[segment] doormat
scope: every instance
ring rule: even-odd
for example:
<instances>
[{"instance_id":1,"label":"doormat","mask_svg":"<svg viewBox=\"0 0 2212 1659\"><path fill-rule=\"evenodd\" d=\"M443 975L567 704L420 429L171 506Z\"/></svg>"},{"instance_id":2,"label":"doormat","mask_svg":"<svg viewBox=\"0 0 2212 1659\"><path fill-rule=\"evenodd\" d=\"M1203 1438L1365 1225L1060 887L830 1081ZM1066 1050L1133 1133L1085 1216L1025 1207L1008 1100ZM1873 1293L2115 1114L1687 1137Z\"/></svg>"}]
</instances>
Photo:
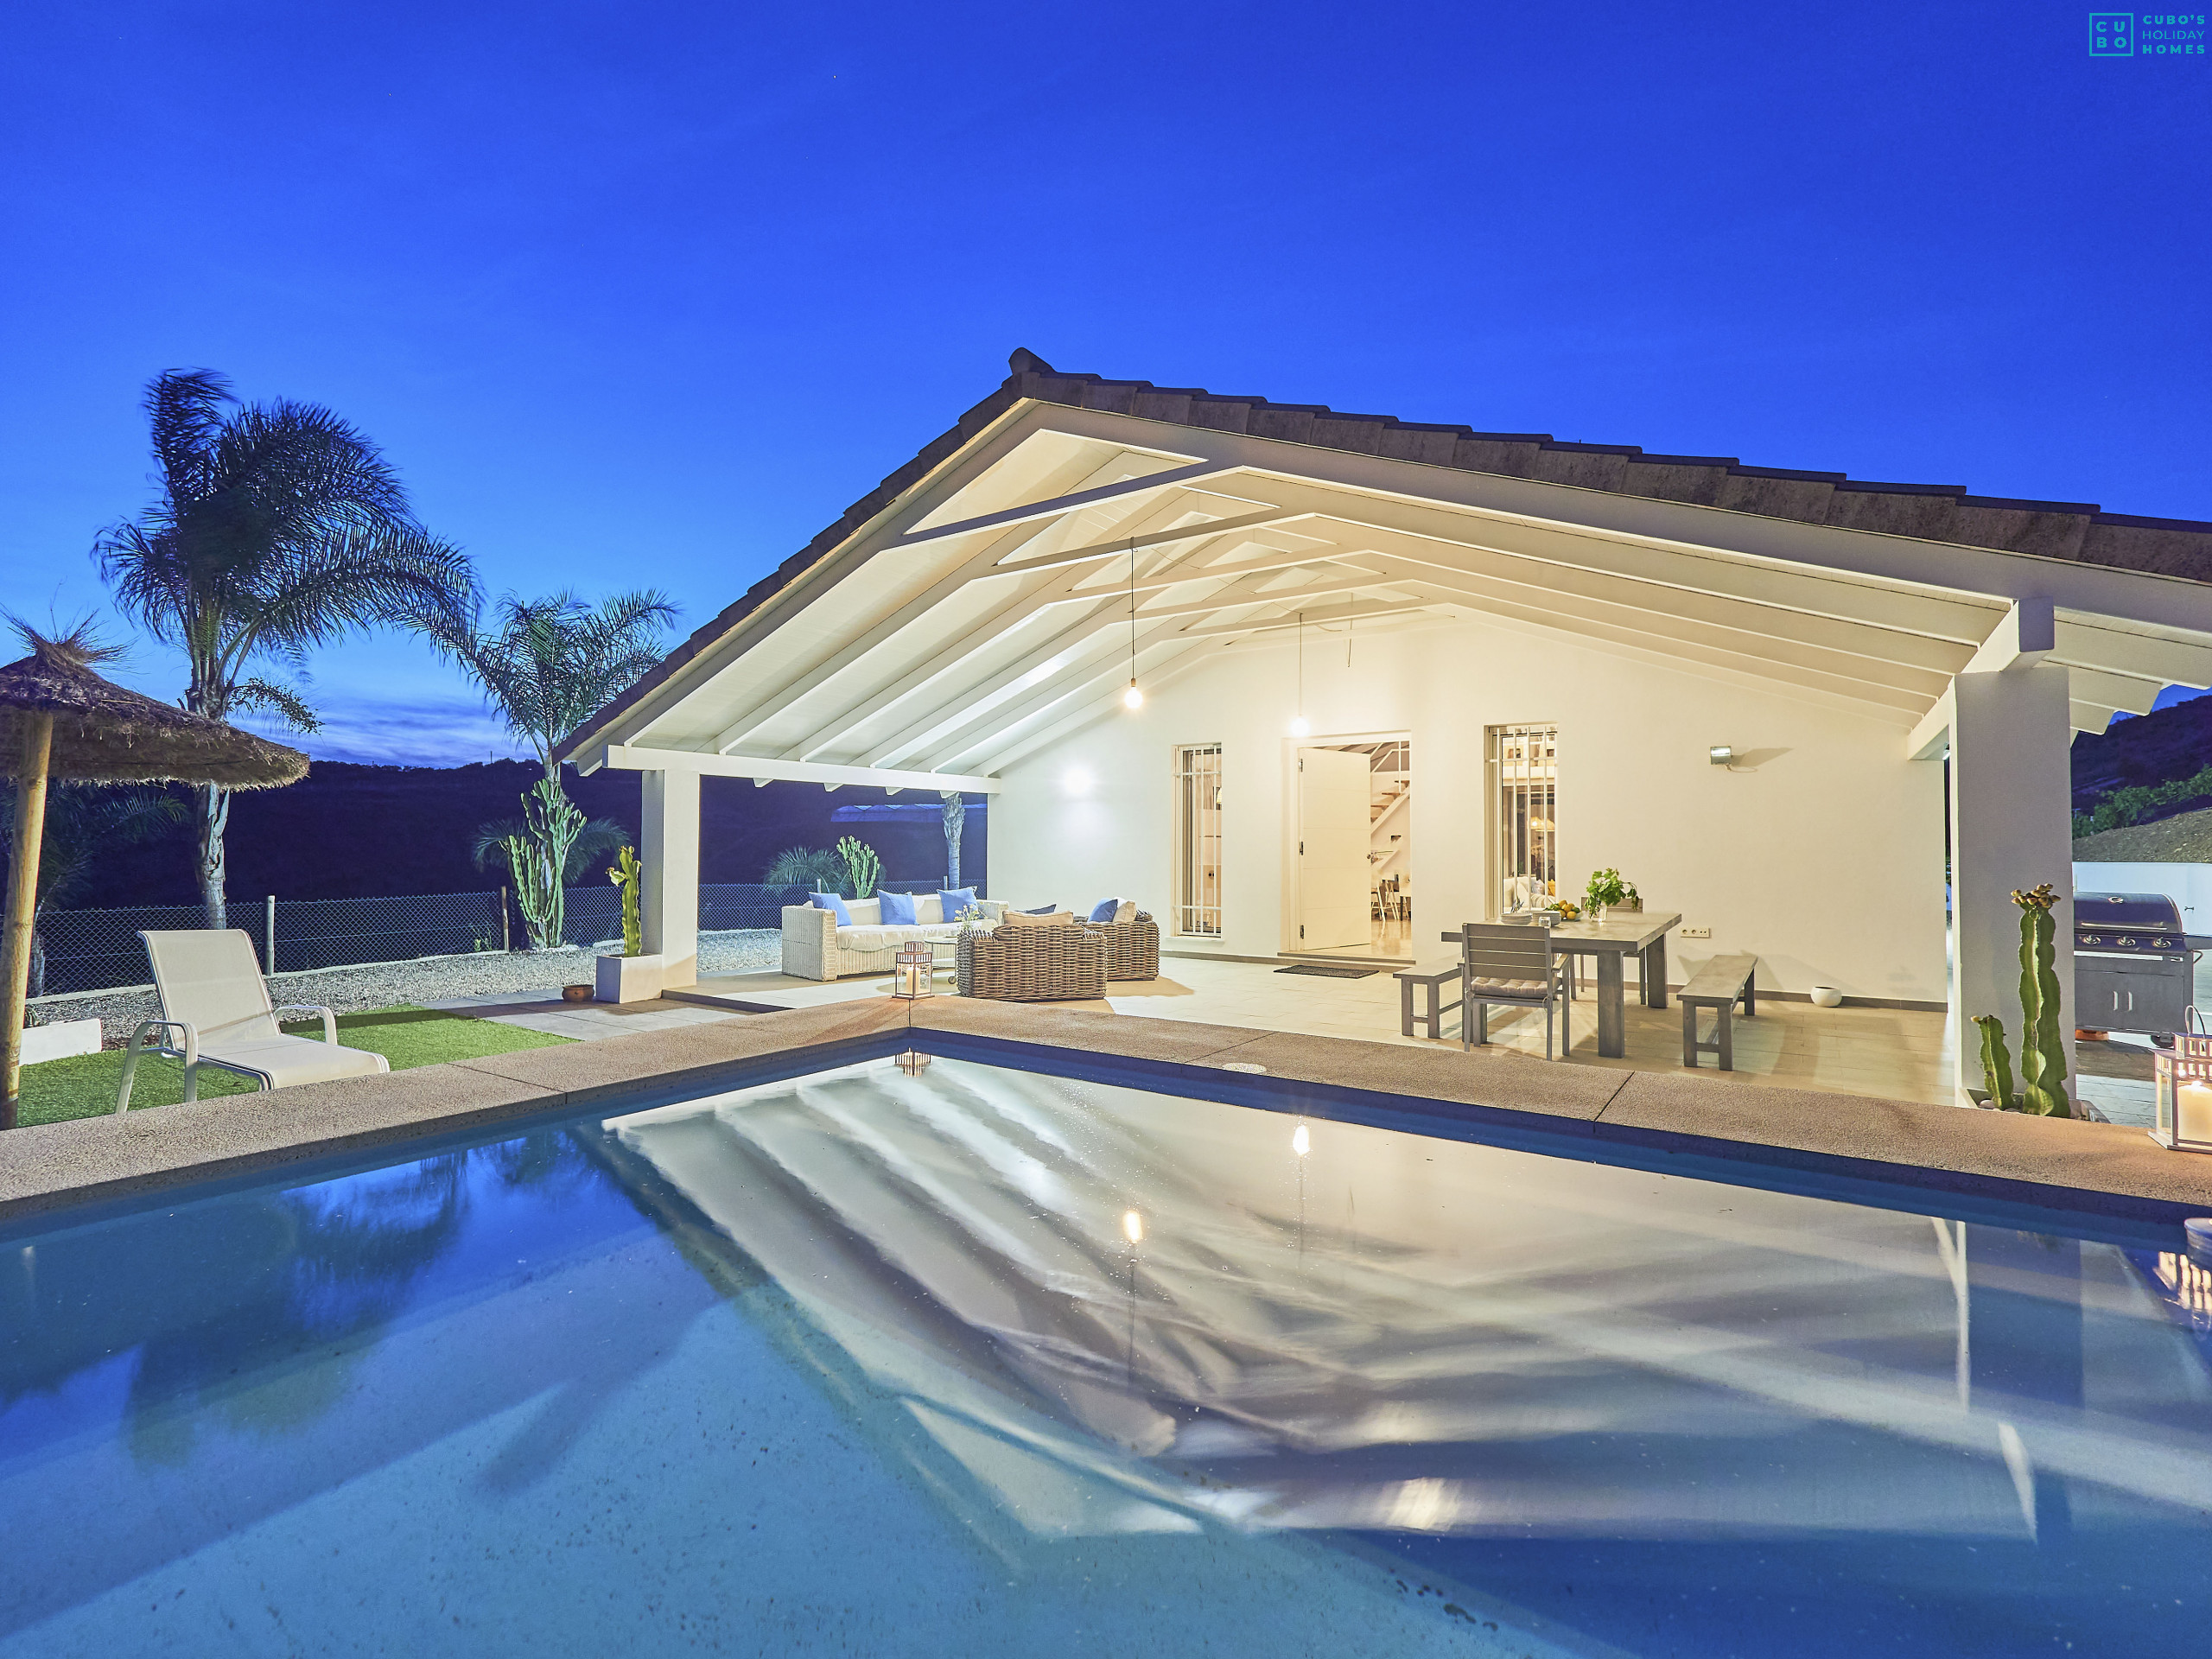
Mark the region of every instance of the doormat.
<instances>
[{"instance_id":1,"label":"doormat","mask_svg":"<svg viewBox=\"0 0 2212 1659\"><path fill-rule=\"evenodd\" d=\"M1319 963L1301 963L1276 969L1276 973L1343 979L1357 979L1373 976L1382 970L1374 969Z\"/></svg>"}]
</instances>

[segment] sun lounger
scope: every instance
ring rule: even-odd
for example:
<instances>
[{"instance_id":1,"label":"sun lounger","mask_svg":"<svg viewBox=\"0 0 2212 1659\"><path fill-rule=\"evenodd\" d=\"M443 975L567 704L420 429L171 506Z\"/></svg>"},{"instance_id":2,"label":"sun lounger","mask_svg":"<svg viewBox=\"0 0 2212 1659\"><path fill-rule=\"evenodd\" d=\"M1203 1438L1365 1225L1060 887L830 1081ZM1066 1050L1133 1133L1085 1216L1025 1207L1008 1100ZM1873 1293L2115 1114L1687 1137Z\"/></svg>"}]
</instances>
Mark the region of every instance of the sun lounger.
<instances>
[{"instance_id":1,"label":"sun lounger","mask_svg":"<svg viewBox=\"0 0 2212 1659\"><path fill-rule=\"evenodd\" d=\"M250 935L241 930L142 931L164 1017L141 1024L134 1033L124 1060L116 1111L127 1111L138 1060L149 1052L184 1062L184 1102L196 1101L199 1069L208 1065L251 1079L263 1090L388 1072L384 1056L338 1045L334 1011L320 1005L272 1006ZM324 1032L321 1040L286 1034L279 1027L279 1015L320 1014Z\"/></svg>"}]
</instances>

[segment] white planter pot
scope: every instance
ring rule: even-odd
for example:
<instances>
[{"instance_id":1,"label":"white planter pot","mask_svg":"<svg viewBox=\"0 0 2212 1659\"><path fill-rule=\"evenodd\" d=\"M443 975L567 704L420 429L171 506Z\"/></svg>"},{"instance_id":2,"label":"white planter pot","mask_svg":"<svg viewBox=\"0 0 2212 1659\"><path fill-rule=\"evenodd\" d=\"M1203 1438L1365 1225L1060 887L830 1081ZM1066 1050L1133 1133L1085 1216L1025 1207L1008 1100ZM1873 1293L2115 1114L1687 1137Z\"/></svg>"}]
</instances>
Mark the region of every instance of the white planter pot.
<instances>
[{"instance_id":1,"label":"white planter pot","mask_svg":"<svg viewBox=\"0 0 2212 1659\"><path fill-rule=\"evenodd\" d=\"M654 1000L662 994L665 960L659 953L633 957L602 956L596 959L596 1001L620 1004Z\"/></svg>"},{"instance_id":2,"label":"white planter pot","mask_svg":"<svg viewBox=\"0 0 2212 1659\"><path fill-rule=\"evenodd\" d=\"M1815 985L1810 988L1809 995L1811 1001L1816 1006L1826 1008L1834 1008L1840 1006L1843 1001L1842 994L1834 988L1822 985Z\"/></svg>"},{"instance_id":3,"label":"white planter pot","mask_svg":"<svg viewBox=\"0 0 2212 1659\"><path fill-rule=\"evenodd\" d=\"M22 1033L22 1064L34 1064L57 1058L99 1052L102 1040L101 1021L92 1018L27 1027Z\"/></svg>"}]
</instances>

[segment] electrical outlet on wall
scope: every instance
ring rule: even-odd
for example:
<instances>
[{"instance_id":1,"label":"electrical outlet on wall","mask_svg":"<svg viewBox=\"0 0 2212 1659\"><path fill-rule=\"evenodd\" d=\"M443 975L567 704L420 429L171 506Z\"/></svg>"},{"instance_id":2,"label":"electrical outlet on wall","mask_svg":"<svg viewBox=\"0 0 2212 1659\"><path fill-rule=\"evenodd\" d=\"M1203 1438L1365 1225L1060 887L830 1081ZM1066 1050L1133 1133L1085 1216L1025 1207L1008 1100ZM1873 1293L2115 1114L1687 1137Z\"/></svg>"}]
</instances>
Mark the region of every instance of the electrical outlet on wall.
<instances>
[{"instance_id":1,"label":"electrical outlet on wall","mask_svg":"<svg viewBox=\"0 0 2212 1659\"><path fill-rule=\"evenodd\" d=\"M1686 939L1708 939L1713 936L1710 926L1701 927L1683 926L1679 930L1680 937Z\"/></svg>"}]
</instances>

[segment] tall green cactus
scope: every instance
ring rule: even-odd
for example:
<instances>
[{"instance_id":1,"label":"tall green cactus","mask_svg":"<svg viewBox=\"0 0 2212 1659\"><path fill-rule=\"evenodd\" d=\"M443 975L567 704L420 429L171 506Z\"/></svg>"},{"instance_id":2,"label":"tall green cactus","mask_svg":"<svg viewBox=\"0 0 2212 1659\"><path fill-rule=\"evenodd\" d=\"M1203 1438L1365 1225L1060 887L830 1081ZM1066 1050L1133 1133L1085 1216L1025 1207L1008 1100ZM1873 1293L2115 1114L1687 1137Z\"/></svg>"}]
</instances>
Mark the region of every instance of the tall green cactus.
<instances>
[{"instance_id":1,"label":"tall green cactus","mask_svg":"<svg viewBox=\"0 0 2212 1659\"><path fill-rule=\"evenodd\" d=\"M640 900L642 867L632 848L626 845L618 855L617 862L606 872L612 882L619 887L620 896L625 957L643 955Z\"/></svg>"},{"instance_id":2,"label":"tall green cactus","mask_svg":"<svg viewBox=\"0 0 2212 1659\"><path fill-rule=\"evenodd\" d=\"M2011 897L2022 912L2020 957L2021 969L2020 995L2024 1018L2021 1064L2021 1110L2036 1115L2070 1117L2070 1103L2064 1084L2067 1073L2061 1014L2061 988L2055 968L2055 891L2049 882L2026 892L2014 891Z\"/></svg>"},{"instance_id":3,"label":"tall green cactus","mask_svg":"<svg viewBox=\"0 0 2212 1659\"><path fill-rule=\"evenodd\" d=\"M855 837L848 836L839 840L836 851L842 861L853 891L850 897L866 899L874 893L881 872L880 860L874 849Z\"/></svg>"},{"instance_id":4,"label":"tall green cactus","mask_svg":"<svg viewBox=\"0 0 2212 1659\"><path fill-rule=\"evenodd\" d=\"M1980 1058L1986 1094L1991 1104L2000 1109L2019 1109L2019 1103L2014 1094L2012 1077L2002 1022L1997 1015L1975 1016L1974 1022L1980 1028Z\"/></svg>"}]
</instances>

